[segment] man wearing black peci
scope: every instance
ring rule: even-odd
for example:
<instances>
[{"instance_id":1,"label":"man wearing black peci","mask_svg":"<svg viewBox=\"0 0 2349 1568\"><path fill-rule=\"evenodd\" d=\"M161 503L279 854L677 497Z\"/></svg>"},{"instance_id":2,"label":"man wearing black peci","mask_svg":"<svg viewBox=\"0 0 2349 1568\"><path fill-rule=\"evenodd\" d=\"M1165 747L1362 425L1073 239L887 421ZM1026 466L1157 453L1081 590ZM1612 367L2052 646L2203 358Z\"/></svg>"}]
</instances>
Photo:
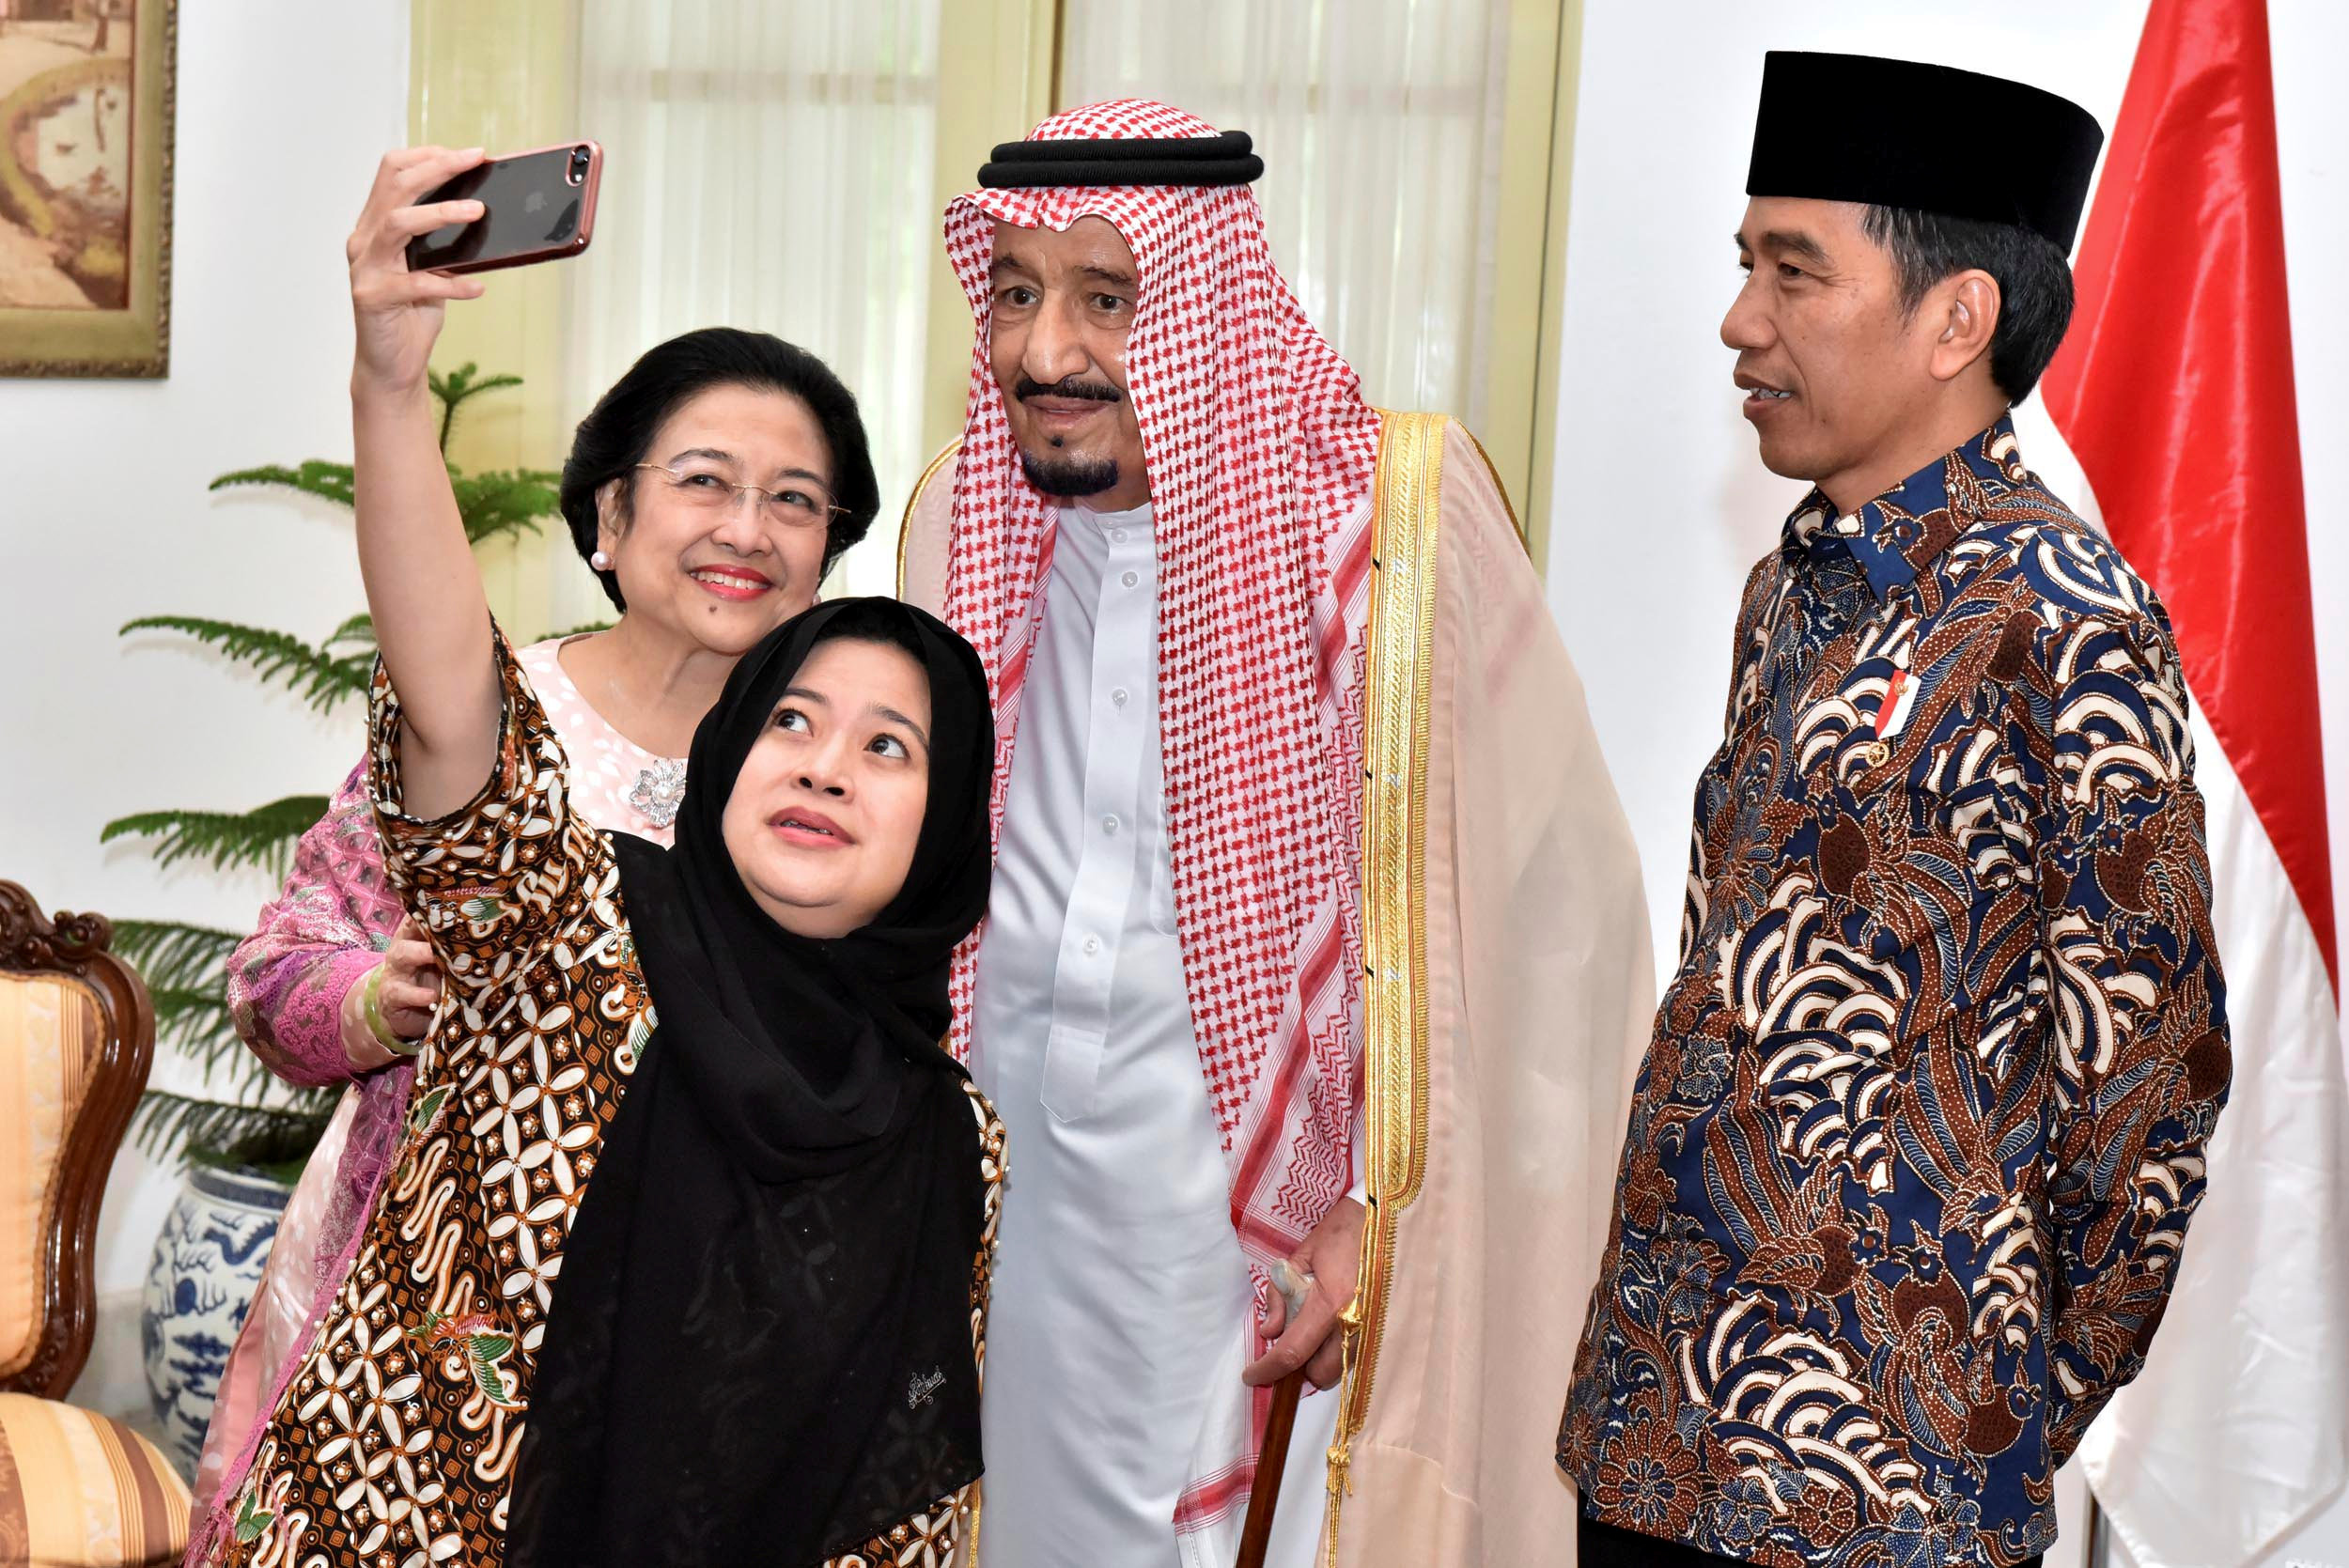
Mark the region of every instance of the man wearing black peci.
<instances>
[{"instance_id":1,"label":"man wearing black peci","mask_svg":"<svg viewBox=\"0 0 2349 1568\"><path fill-rule=\"evenodd\" d=\"M1560 1436L1559 1460L1581 1488L1583 1563L2033 1564L2054 1537L2053 1476L2108 1397L2139 1370L2172 1281L2230 1065L2186 694L2166 612L2123 561L2025 468L2009 418L2059 345L2073 304L2067 257L2102 135L2085 111L2030 86L1933 66L1838 54L1769 55L1737 248L1748 277L1721 327L1766 467L1814 484L1747 584L1735 630L1724 742L1700 778L1681 956L1637 1084L1611 1223Z\"/></svg>"}]
</instances>

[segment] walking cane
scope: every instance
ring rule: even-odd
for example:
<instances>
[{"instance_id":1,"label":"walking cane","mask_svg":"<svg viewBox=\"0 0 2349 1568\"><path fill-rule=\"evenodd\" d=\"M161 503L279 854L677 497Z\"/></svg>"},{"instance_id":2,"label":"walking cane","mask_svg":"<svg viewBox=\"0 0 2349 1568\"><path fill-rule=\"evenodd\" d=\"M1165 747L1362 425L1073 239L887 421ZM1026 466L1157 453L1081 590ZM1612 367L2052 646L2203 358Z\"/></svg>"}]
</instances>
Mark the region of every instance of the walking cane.
<instances>
[{"instance_id":1,"label":"walking cane","mask_svg":"<svg viewBox=\"0 0 2349 1568\"><path fill-rule=\"evenodd\" d=\"M1257 1462L1236 1568L1264 1568L1271 1526L1306 1374L1301 1366L1275 1384L1263 1445ZM1296 1322L1305 1303L1311 1281L1284 1259L1274 1265L1271 1279L1286 1304L1288 1324Z\"/></svg>"}]
</instances>

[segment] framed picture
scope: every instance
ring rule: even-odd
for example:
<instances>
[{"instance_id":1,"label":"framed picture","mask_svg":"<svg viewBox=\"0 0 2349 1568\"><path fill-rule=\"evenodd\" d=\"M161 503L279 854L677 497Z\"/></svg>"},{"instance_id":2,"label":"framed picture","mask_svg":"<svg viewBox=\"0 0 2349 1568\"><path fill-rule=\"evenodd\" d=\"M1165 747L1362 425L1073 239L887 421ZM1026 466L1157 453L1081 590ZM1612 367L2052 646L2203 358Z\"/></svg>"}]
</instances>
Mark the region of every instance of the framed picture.
<instances>
[{"instance_id":1,"label":"framed picture","mask_svg":"<svg viewBox=\"0 0 2349 1568\"><path fill-rule=\"evenodd\" d=\"M47 377L160 377L166 374L177 0L0 0L0 375Z\"/></svg>"}]
</instances>

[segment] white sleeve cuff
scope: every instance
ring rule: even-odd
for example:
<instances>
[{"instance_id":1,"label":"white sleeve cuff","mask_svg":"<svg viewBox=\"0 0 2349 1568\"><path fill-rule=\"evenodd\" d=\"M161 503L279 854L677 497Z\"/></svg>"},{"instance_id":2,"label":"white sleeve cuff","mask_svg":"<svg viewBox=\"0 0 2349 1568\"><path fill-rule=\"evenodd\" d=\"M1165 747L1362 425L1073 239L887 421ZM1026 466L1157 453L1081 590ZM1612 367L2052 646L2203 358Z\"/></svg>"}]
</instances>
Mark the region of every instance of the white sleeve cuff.
<instances>
[{"instance_id":1,"label":"white sleeve cuff","mask_svg":"<svg viewBox=\"0 0 2349 1568\"><path fill-rule=\"evenodd\" d=\"M1353 1125L1350 1141L1352 1184L1346 1196L1360 1203L1366 1204L1367 1191L1364 1171L1364 1148L1366 1133L1362 1115L1359 1111Z\"/></svg>"}]
</instances>

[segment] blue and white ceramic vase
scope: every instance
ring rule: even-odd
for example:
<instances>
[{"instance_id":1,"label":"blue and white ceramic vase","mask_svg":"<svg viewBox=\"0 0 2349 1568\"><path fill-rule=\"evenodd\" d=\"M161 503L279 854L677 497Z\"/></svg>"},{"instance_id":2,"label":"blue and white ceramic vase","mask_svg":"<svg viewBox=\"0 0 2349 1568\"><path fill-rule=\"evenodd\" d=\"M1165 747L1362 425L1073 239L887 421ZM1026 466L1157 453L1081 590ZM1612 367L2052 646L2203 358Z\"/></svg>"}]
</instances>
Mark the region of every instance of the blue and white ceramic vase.
<instances>
[{"instance_id":1,"label":"blue and white ceramic vase","mask_svg":"<svg viewBox=\"0 0 2349 1568\"><path fill-rule=\"evenodd\" d=\"M291 1188L248 1174L193 1165L159 1235L145 1288L142 1327L146 1376L166 1451L186 1476L194 1474L226 1361L257 1290Z\"/></svg>"}]
</instances>

